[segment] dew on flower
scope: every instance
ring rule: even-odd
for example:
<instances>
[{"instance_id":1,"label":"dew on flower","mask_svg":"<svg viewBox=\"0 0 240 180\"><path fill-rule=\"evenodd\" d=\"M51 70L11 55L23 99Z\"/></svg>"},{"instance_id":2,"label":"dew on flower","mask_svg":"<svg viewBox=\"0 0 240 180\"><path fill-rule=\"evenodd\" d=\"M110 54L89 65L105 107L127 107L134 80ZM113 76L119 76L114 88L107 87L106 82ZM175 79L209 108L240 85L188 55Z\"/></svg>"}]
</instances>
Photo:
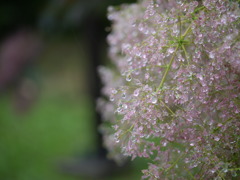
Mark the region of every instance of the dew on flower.
<instances>
[{"instance_id":1,"label":"dew on flower","mask_svg":"<svg viewBox=\"0 0 240 180\"><path fill-rule=\"evenodd\" d=\"M185 158L185 163L189 164L188 163L191 161L187 158Z\"/></svg>"},{"instance_id":2,"label":"dew on flower","mask_svg":"<svg viewBox=\"0 0 240 180\"><path fill-rule=\"evenodd\" d=\"M116 125L111 126L116 130L120 127L119 126L115 124Z\"/></svg>"},{"instance_id":3,"label":"dew on flower","mask_svg":"<svg viewBox=\"0 0 240 180\"><path fill-rule=\"evenodd\" d=\"M177 4L183 4L182 0L176 0Z\"/></svg>"},{"instance_id":4,"label":"dew on flower","mask_svg":"<svg viewBox=\"0 0 240 180\"><path fill-rule=\"evenodd\" d=\"M168 51L169 54L172 54L174 52L174 48L169 48Z\"/></svg>"},{"instance_id":5,"label":"dew on flower","mask_svg":"<svg viewBox=\"0 0 240 180\"><path fill-rule=\"evenodd\" d=\"M126 94L125 91L122 95L122 98L125 99L126 98Z\"/></svg>"},{"instance_id":6,"label":"dew on flower","mask_svg":"<svg viewBox=\"0 0 240 180\"><path fill-rule=\"evenodd\" d=\"M197 77L200 78L198 79L202 81L203 80L203 76L201 74L197 74Z\"/></svg>"},{"instance_id":7,"label":"dew on flower","mask_svg":"<svg viewBox=\"0 0 240 180\"><path fill-rule=\"evenodd\" d=\"M153 34L154 36L157 32L153 29L151 31L152 36Z\"/></svg>"},{"instance_id":8,"label":"dew on flower","mask_svg":"<svg viewBox=\"0 0 240 180\"><path fill-rule=\"evenodd\" d=\"M166 147L167 145L167 141L163 141L162 143L163 147Z\"/></svg>"},{"instance_id":9,"label":"dew on flower","mask_svg":"<svg viewBox=\"0 0 240 180\"><path fill-rule=\"evenodd\" d=\"M215 141L219 141L220 139L220 137L216 136L214 138Z\"/></svg>"},{"instance_id":10,"label":"dew on flower","mask_svg":"<svg viewBox=\"0 0 240 180\"><path fill-rule=\"evenodd\" d=\"M123 112L122 111L122 108L118 107L116 111L119 113Z\"/></svg>"},{"instance_id":11,"label":"dew on flower","mask_svg":"<svg viewBox=\"0 0 240 180\"><path fill-rule=\"evenodd\" d=\"M123 109L127 109L128 108L127 104L123 104L122 107Z\"/></svg>"},{"instance_id":12,"label":"dew on flower","mask_svg":"<svg viewBox=\"0 0 240 180\"><path fill-rule=\"evenodd\" d=\"M127 62L131 62L132 61L132 57L128 57Z\"/></svg>"},{"instance_id":13,"label":"dew on flower","mask_svg":"<svg viewBox=\"0 0 240 180\"><path fill-rule=\"evenodd\" d=\"M173 33L177 35L179 34L179 30L177 25L176 23L173 27Z\"/></svg>"},{"instance_id":14,"label":"dew on flower","mask_svg":"<svg viewBox=\"0 0 240 180\"><path fill-rule=\"evenodd\" d=\"M225 173L229 172L228 171L228 168L224 168L221 170Z\"/></svg>"},{"instance_id":15,"label":"dew on flower","mask_svg":"<svg viewBox=\"0 0 240 180\"><path fill-rule=\"evenodd\" d=\"M113 102L115 100L113 96L110 96L109 100Z\"/></svg>"},{"instance_id":16,"label":"dew on flower","mask_svg":"<svg viewBox=\"0 0 240 180\"><path fill-rule=\"evenodd\" d=\"M136 89L133 94L136 98L139 94L140 90L138 89Z\"/></svg>"},{"instance_id":17,"label":"dew on flower","mask_svg":"<svg viewBox=\"0 0 240 180\"><path fill-rule=\"evenodd\" d=\"M129 73L126 78L126 81L130 82L132 79L132 77Z\"/></svg>"},{"instance_id":18,"label":"dew on flower","mask_svg":"<svg viewBox=\"0 0 240 180\"><path fill-rule=\"evenodd\" d=\"M112 32L108 35L109 53L114 68L99 68L104 86L102 90L103 95L107 97L99 101L99 108L107 122L104 134L105 144L113 158L120 160L125 156L146 158L150 162L147 170L143 170L145 179L199 179L199 176L203 179L231 179L234 172L239 176L237 171L240 157L238 146L240 131L239 114L240 110L239 77L240 71L239 54L240 38L239 24L240 10L237 1L219 0L188 1L178 0L174 1L160 0L140 0L134 4L121 6L117 8L109 8L109 17L112 21ZM193 174L189 174L185 168L196 168ZM112 134L117 134L116 138L111 140ZM109 130L109 123L114 126Z\"/></svg>"},{"instance_id":19,"label":"dew on flower","mask_svg":"<svg viewBox=\"0 0 240 180\"><path fill-rule=\"evenodd\" d=\"M217 125L218 127L222 127L224 125L222 123L218 123Z\"/></svg>"},{"instance_id":20,"label":"dew on flower","mask_svg":"<svg viewBox=\"0 0 240 180\"><path fill-rule=\"evenodd\" d=\"M116 89L112 89L111 93L112 91L112 94L117 94L118 91Z\"/></svg>"},{"instance_id":21,"label":"dew on flower","mask_svg":"<svg viewBox=\"0 0 240 180\"><path fill-rule=\"evenodd\" d=\"M237 177L237 175L236 171L232 170L234 171L231 171L232 178L233 177Z\"/></svg>"},{"instance_id":22,"label":"dew on flower","mask_svg":"<svg viewBox=\"0 0 240 180\"><path fill-rule=\"evenodd\" d=\"M209 56L212 60L215 56L214 52L210 52L209 55Z\"/></svg>"},{"instance_id":23,"label":"dew on flower","mask_svg":"<svg viewBox=\"0 0 240 180\"><path fill-rule=\"evenodd\" d=\"M149 79L150 76L149 73L145 73L145 78L146 80Z\"/></svg>"},{"instance_id":24,"label":"dew on flower","mask_svg":"<svg viewBox=\"0 0 240 180\"><path fill-rule=\"evenodd\" d=\"M187 121L192 122L193 120L191 116L190 115L187 119Z\"/></svg>"},{"instance_id":25,"label":"dew on flower","mask_svg":"<svg viewBox=\"0 0 240 180\"><path fill-rule=\"evenodd\" d=\"M158 100L156 96L152 96L151 99L151 103L153 104L157 104Z\"/></svg>"},{"instance_id":26,"label":"dew on flower","mask_svg":"<svg viewBox=\"0 0 240 180\"><path fill-rule=\"evenodd\" d=\"M210 171L213 175L216 171L217 170L212 169Z\"/></svg>"}]
</instances>

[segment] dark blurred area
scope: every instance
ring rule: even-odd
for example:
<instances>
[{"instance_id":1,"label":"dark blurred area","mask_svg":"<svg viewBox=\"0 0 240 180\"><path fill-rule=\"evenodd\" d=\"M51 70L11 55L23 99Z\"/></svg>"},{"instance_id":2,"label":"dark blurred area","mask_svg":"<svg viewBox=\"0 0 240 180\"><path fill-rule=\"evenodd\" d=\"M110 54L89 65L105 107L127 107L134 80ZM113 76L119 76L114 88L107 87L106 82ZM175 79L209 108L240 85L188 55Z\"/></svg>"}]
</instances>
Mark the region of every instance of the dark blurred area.
<instances>
[{"instance_id":1,"label":"dark blurred area","mask_svg":"<svg viewBox=\"0 0 240 180\"><path fill-rule=\"evenodd\" d=\"M107 63L107 45L105 40L108 32L105 30L110 26L110 22L106 19L107 8L110 4L116 6L122 3L130 3L135 1L128 0L122 1L116 0L24 0L19 1L1 0L0 5L0 120L0 180L55 180L94 179L140 179L142 164L138 162L134 165L122 167L118 167L114 162L106 158L107 152L102 145L102 137L97 128L101 122L100 116L95 110L95 103L100 94L101 84L97 72L98 65ZM131 169L129 172L124 169Z\"/></svg>"}]
</instances>

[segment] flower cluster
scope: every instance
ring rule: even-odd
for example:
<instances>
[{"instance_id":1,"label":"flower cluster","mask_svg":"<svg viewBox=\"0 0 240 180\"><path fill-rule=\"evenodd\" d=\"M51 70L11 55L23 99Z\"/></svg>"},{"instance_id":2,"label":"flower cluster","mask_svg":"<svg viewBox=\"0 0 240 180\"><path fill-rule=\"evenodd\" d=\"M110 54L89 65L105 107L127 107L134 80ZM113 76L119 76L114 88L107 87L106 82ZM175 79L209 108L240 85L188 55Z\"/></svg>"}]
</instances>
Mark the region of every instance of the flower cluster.
<instances>
[{"instance_id":1,"label":"flower cluster","mask_svg":"<svg viewBox=\"0 0 240 180\"><path fill-rule=\"evenodd\" d=\"M239 175L240 165L240 43L240 9L237 1L219 0L188 1L184 0L140 0L137 4L123 5L117 8L109 7L109 13L108 18L113 22L111 34L107 37L110 45L109 54L114 66L112 68L100 67L99 69L104 85L102 92L108 99L99 99L99 107L106 122L102 127L105 138L105 145L110 151L110 155L120 161L124 156L149 158L149 168L143 171L143 178L158 179L231 179Z\"/></svg>"}]
</instances>

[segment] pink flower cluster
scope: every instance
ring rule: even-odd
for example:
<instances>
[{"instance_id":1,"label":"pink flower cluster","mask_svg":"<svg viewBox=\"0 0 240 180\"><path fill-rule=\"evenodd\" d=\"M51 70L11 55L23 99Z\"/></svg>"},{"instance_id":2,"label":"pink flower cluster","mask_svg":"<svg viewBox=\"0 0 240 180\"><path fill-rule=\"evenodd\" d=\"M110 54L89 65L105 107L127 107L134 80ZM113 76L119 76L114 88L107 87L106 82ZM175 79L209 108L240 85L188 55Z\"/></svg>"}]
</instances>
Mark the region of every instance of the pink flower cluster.
<instances>
[{"instance_id":1,"label":"pink flower cluster","mask_svg":"<svg viewBox=\"0 0 240 180\"><path fill-rule=\"evenodd\" d=\"M240 10L238 1L222 0L185 1L177 0L142 0L135 4L121 6L117 8L109 7L109 13L108 18L113 22L111 34L107 37L110 45L109 54L113 63L113 68L100 67L99 71L104 84L102 92L106 98L99 99L99 107L106 122L101 128L105 137L105 145L110 151L110 156L120 161L125 155L133 158L140 157L149 159L149 168L143 171L143 178L158 179L231 179L239 175L240 165L240 25Z\"/></svg>"}]
</instances>

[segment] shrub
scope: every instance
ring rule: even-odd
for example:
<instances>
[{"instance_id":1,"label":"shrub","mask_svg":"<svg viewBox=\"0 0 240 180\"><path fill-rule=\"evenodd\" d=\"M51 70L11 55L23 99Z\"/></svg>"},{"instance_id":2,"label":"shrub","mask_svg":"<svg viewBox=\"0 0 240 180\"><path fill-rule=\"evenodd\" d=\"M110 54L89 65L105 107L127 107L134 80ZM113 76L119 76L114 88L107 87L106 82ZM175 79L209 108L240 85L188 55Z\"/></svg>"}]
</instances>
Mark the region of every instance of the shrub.
<instances>
[{"instance_id":1,"label":"shrub","mask_svg":"<svg viewBox=\"0 0 240 180\"><path fill-rule=\"evenodd\" d=\"M105 145L110 151L110 156L119 161L125 156L129 156L133 159L137 157L149 158L149 168L143 171L143 178L158 179L231 179L239 175L240 160L240 95L240 16L239 1L217 0L190 1L170 0L142 0L134 4L117 7L109 7L109 13L108 18L113 22L111 34L107 37L110 45L109 54L114 65L112 68L100 67L99 69L104 85L102 92L109 100L101 98L98 103L103 116L106 121L102 127L105 139Z\"/></svg>"}]
</instances>

